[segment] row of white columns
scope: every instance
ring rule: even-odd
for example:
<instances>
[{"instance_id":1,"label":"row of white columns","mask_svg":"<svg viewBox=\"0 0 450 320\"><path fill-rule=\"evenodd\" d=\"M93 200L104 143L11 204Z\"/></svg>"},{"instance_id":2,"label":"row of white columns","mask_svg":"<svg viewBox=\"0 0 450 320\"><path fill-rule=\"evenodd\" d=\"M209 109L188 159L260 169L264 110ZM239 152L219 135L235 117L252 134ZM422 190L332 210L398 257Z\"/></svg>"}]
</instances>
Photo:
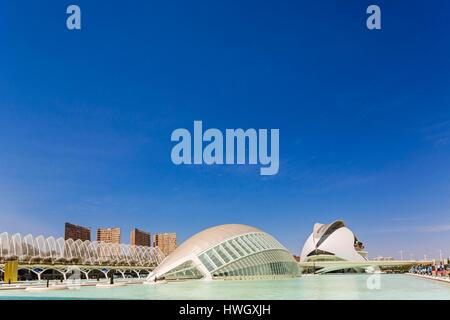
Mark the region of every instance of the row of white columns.
<instances>
[{"instance_id":1,"label":"row of white columns","mask_svg":"<svg viewBox=\"0 0 450 320\"><path fill-rule=\"evenodd\" d=\"M86 269L84 270L80 268L69 267L69 268L60 269L58 268L46 268L42 269L34 268L23 268L30 271L37 275L39 281L41 281L41 277L44 272L48 270L54 270L62 274L64 280L67 280L67 275L72 272L77 270L83 273L84 274L86 279L88 279L88 277L89 273L93 270L97 270L103 273L104 277L108 279L108 275L109 271L113 270L119 272L122 276L123 279L125 279L125 274L127 270L129 270L134 273L139 277L142 270L140 269ZM1 268L0 271L4 272Z\"/></svg>"}]
</instances>

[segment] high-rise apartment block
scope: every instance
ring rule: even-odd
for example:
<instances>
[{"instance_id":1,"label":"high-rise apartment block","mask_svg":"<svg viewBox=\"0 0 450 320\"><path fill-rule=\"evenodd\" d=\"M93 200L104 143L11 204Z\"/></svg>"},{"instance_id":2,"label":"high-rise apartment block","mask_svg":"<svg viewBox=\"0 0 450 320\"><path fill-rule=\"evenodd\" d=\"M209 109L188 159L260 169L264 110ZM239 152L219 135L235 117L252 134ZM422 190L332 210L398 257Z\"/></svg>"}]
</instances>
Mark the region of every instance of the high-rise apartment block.
<instances>
[{"instance_id":1,"label":"high-rise apartment block","mask_svg":"<svg viewBox=\"0 0 450 320\"><path fill-rule=\"evenodd\" d=\"M177 246L176 237L176 233L159 233L154 235L154 239L153 244L154 247L158 247L166 256L173 252L176 248Z\"/></svg>"},{"instance_id":2,"label":"high-rise apartment block","mask_svg":"<svg viewBox=\"0 0 450 320\"><path fill-rule=\"evenodd\" d=\"M87 240L91 240L91 230L90 228L77 225L66 222L65 225L64 234L64 238L65 240L69 239L86 241Z\"/></svg>"},{"instance_id":3,"label":"high-rise apartment block","mask_svg":"<svg viewBox=\"0 0 450 320\"><path fill-rule=\"evenodd\" d=\"M121 243L121 232L120 228L116 227L114 228L98 228L97 231L97 241L100 242L113 243L117 243L117 244Z\"/></svg>"},{"instance_id":4,"label":"high-rise apartment block","mask_svg":"<svg viewBox=\"0 0 450 320\"><path fill-rule=\"evenodd\" d=\"M130 243L131 245L144 246L150 247L151 245L151 237L150 233L135 228L131 231L130 238Z\"/></svg>"}]
</instances>

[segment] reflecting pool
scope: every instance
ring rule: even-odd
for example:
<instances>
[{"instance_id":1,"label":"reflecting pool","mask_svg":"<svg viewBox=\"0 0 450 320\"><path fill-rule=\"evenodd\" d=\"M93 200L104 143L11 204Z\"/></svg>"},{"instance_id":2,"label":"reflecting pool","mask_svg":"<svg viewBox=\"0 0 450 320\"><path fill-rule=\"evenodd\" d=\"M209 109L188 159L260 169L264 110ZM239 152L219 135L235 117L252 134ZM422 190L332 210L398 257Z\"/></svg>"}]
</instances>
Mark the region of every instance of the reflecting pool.
<instances>
[{"instance_id":1,"label":"reflecting pool","mask_svg":"<svg viewBox=\"0 0 450 320\"><path fill-rule=\"evenodd\" d=\"M0 299L152 299L271 299L389 299L450 299L450 284L432 280L418 278L407 275L370 275L366 274L348 275L326 275L304 276L300 278L285 280L253 281L203 281L199 280L180 282L170 282L166 284L153 285L131 284L123 287L111 288L82 287L77 289L43 292L30 292L23 290L14 290L0 291Z\"/></svg>"}]
</instances>

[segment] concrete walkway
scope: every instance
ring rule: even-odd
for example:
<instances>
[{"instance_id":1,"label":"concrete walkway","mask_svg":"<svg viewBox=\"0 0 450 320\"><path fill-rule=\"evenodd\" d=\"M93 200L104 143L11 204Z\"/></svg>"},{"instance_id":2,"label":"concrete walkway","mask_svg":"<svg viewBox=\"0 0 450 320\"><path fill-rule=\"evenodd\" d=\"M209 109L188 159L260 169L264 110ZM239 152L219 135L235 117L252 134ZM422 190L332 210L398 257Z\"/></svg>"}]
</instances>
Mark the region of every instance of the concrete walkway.
<instances>
[{"instance_id":1,"label":"concrete walkway","mask_svg":"<svg viewBox=\"0 0 450 320\"><path fill-rule=\"evenodd\" d=\"M417 277L427 279L438 281L445 282L450 284L450 277L446 276L448 277L433 276L420 274L410 273L405 273L408 275Z\"/></svg>"},{"instance_id":2,"label":"concrete walkway","mask_svg":"<svg viewBox=\"0 0 450 320\"><path fill-rule=\"evenodd\" d=\"M7 290L23 290L29 287L40 287L46 285L46 281L21 281L13 284L0 283L0 291ZM103 278L99 281L91 279L87 280L84 279L79 282L72 283L71 281L67 281L61 282L58 280L51 280L49 284L52 285L67 285L70 287L74 287L79 286L83 287L88 286L95 286L98 284L109 284L109 279ZM118 278L113 280L115 283L134 284L142 284L145 280L145 278L128 278L124 279Z\"/></svg>"}]
</instances>

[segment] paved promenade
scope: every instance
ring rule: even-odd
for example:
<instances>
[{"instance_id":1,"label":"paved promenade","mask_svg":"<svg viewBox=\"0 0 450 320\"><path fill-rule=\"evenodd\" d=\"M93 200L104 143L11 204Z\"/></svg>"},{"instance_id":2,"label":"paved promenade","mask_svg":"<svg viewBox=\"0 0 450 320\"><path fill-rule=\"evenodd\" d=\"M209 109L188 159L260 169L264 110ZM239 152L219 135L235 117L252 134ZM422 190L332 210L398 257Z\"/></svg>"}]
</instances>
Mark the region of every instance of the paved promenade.
<instances>
[{"instance_id":1,"label":"paved promenade","mask_svg":"<svg viewBox=\"0 0 450 320\"><path fill-rule=\"evenodd\" d=\"M450 284L450 277L446 276L434 276L419 274L411 273L407 273L408 275L417 277L427 279L444 282L446 282Z\"/></svg>"}]
</instances>

